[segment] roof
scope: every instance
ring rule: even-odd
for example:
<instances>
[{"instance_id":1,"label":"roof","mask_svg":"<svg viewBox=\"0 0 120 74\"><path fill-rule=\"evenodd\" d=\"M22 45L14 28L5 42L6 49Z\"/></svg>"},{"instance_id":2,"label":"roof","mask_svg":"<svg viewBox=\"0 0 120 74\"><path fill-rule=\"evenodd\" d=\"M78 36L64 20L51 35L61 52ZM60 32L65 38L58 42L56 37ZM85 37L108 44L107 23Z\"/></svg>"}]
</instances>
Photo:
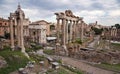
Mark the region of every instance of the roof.
<instances>
[{"instance_id":1,"label":"roof","mask_svg":"<svg viewBox=\"0 0 120 74\"><path fill-rule=\"evenodd\" d=\"M55 40L57 38L55 37L47 37L47 40Z\"/></svg>"},{"instance_id":2,"label":"roof","mask_svg":"<svg viewBox=\"0 0 120 74\"><path fill-rule=\"evenodd\" d=\"M0 17L0 21L8 21L8 19L5 19Z\"/></svg>"},{"instance_id":3,"label":"roof","mask_svg":"<svg viewBox=\"0 0 120 74\"><path fill-rule=\"evenodd\" d=\"M53 61L53 59L51 57L47 57L48 60Z\"/></svg>"},{"instance_id":4,"label":"roof","mask_svg":"<svg viewBox=\"0 0 120 74\"><path fill-rule=\"evenodd\" d=\"M47 25L47 24L51 24L50 23L44 20L41 20L33 22L30 24L38 24L43 23Z\"/></svg>"},{"instance_id":5,"label":"roof","mask_svg":"<svg viewBox=\"0 0 120 74\"><path fill-rule=\"evenodd\" d=\"M57 66L58 65L60 64L56 62L52 62L52 64Z\"/></svg>"}]
</instances>

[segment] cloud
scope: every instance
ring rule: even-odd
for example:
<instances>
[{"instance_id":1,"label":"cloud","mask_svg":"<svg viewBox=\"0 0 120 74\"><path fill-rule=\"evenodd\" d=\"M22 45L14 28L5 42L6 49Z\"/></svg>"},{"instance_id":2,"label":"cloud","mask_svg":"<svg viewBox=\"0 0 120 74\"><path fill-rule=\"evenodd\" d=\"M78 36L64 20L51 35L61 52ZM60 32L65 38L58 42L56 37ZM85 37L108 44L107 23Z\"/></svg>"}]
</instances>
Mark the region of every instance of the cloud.
<instances>
[{"instance_id":1,"label":"cloud","mask_svg":"<svg viewBox=\"0 0 120 74\"><path fill-rule=\"evenodd\" d=\"M84 18L84 21L89 24L90 23L94 22L99 20L99 18L103 18L106 14L106 12L102 10L90 10L92 11L88 10L83 10L79 12L77 12L74 14Z\"/></svg>"},{"instance_id":2,"label":"cloud","mask_svg":"<svg viewBox=\"0 0 120 74\"><path fill-rule=\"evenodd\" d=\"M109 13L110 16L113 17L120 17L120 10L110 10Z\"/></svg>"},{"instance_id":3,"label":"cloud","mask_svg":"<svg viewBox=\"0 0 120 74\"><path fill-rule=\"evenodd\" d=\"M90 10L85 10L78 12L79 15L88 16L104 16L105 14L106 13L102 10L94 10L88 11Z\"/></svg>"},{"instance_id":4,"label":"cloud","mask_svg":"<svg viewBox=\"0 0 120 74\"><path fill-rule=\"evenodd\" d=\"M49 11L50 10L45 10L41 8L42 9L36 9L30 8L32 9L23 9L23 10L26 15L26 17L30 18L33 22L34 21L47 18L51 17L52 13L54 16L53 12Z\"/></svg>"},{"instance_id":5,"label":"cloud","mask_svg":"<svg viewBox=\"0 0 120 74\"><path fill-rule=\"evenodd\" d=\"M105 9L109 10L114 9L118 9L119 8L119 4L117 0L96 0L96 4L97 3L101 4L104 8Z\"/></svg>"},{"instance_id":6,"label":"cloud","mask_svg":"<svg viewBox=\"0 0 120 74\"><path fill-rule=\"evenodd\" d=\"M59 0L61 1L57 0L0 0L0 17L7 17L5 18L9 17L9 13L12 12L14 12L17 8L18 3L20 2L21 6L24 11L27 18L30 18L31 21L34 21L42 19L53 22L57 21L56 20L56 18L54 14L56 12L63 12L67 9L70 9L74 12L72 13L78 16L83 17L85 22L89 23L97 21L101 24L106 25L106 24L108 25L112 25L116 23L120 23L120 16L119 18L120 14L120 1L118 0Z\"/></svg>"}]
</instances>

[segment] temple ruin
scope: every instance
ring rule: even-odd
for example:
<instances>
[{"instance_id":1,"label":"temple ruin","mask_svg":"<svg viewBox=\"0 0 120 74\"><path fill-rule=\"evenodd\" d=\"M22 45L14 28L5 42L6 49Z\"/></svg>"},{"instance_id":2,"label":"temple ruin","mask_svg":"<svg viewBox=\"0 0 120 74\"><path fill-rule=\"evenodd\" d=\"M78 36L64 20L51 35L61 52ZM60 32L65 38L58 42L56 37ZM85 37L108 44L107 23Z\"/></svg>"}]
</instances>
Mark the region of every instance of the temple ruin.
<instances>
[{"instance_id":1,"label":"temple ruin","mask_svg":"<svg viewBox=\"0 0 120 74\"><path fill-rule=\"evenodd\" d=\"M74 15L71 10L66 10L65 12L61 12L55 13L57 22L57 46L58 44L62 45L66 53L66 56L68 52L67 49L66 44L67 46L67 44L72 42L75 41L76 38L83 38L83 31L84 30L80 29L80 25L82 25L83 28L83 26L84 22L82 17L79 17ZM82 33L80 33L80 31L78 30L81 30ZM61 29L60 27L61 25Z\"/></svg>"}]
</instances>

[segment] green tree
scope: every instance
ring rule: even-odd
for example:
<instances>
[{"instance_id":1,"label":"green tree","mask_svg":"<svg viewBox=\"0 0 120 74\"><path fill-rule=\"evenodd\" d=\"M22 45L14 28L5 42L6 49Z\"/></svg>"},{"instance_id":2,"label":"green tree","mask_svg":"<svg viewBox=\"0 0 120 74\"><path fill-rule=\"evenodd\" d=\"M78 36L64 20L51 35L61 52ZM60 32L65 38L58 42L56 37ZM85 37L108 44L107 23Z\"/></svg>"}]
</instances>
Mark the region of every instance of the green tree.
<instances>
[{"instance_id":1,"label":"green tree","mask_svg":"<svg viewBox=\"0 0 120 74\"><path fill-rule=\"evenodd\" d=\"M50 25L50 30L55 30L55 26L54 25Z\"/></svg>"},{"instance_id":2,"label":"green tree","mask_svg":"<svg viewBox=\"0 0 120 74\"><path fill-rule=\"evenodd\" d=\"M7 39L10 39L10 33L5 33L4 37Z\"/></svg>"},{"instance_id":3,"label":"green tree","mask_svg":"<svg viewBox=\"0 0 120 74\"><path fill-rule=\"evenodd\" d=\"M95 33L95 35L101 35L103 30L104 29L100 29L98 28L92 27L92 29Z\"/></svg>"},{"instance_id":4,"label":"green tree","mask_svg":"<svg viewBox=\"0 0 120 74\"><path fill-rule=\"evenodd\" d=\"M80 38L77 38L75 42L75 43L82 44L82 42Z\"/></svg>"},{"instance_id":5,"label":"green tree","mask_svg":"<svg viewBox=\"0 0 120 74\"><path fill-rule=\"evenodd\" d=\"M120 29L120 24L115 24L115 27L118 29Z\"/></svg>"}]
</instances>

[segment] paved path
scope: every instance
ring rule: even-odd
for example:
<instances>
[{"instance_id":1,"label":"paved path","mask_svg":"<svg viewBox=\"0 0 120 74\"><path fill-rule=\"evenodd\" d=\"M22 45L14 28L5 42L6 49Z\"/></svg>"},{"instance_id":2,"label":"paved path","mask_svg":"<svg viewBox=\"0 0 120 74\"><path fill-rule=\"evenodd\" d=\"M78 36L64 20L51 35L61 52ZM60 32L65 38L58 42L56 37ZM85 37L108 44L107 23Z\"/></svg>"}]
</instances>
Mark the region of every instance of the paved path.
<instances>
[{"instance_id":1,"label":"paved path","mask_svg":"<svg viewBox=\"0 0 120 74\"><path fill-rule=\"evenodd\" d=\"M67 57L62 57L63 63L66 64L70 65L79 69L83 71L85 71L89 73L90 74L116 74L114 72L106 70L92 66L85 63L79 60Z\"/></svg>"},{"instance_id":2,"label":"paved path","mask_svg":"<svg viewBox=\"0 0 120 74\"><path fill-rule=\"evenodd\" d=\"M100 36L97 36L93 38L95 39L86 47L90 48L94 48L96 44L97 43L98 43Z\"/></svg>"},{"instance_id":3,"label":"paved path","mask_svg":"<svg viewBox=\"0 0 120 74\"><path fill-rule=\"evenodd\" d=\"M116 74L114 72L106 70L92 66L80 60L72 58L59 56L60 57L61 57L64 64L70 65L77 68L90 74ZM54 57L58 57L56 56L51 56L44 54L45 56ZM38 51L41 52L42 54L42 51Z\"/></svg>"}]
</instances>

